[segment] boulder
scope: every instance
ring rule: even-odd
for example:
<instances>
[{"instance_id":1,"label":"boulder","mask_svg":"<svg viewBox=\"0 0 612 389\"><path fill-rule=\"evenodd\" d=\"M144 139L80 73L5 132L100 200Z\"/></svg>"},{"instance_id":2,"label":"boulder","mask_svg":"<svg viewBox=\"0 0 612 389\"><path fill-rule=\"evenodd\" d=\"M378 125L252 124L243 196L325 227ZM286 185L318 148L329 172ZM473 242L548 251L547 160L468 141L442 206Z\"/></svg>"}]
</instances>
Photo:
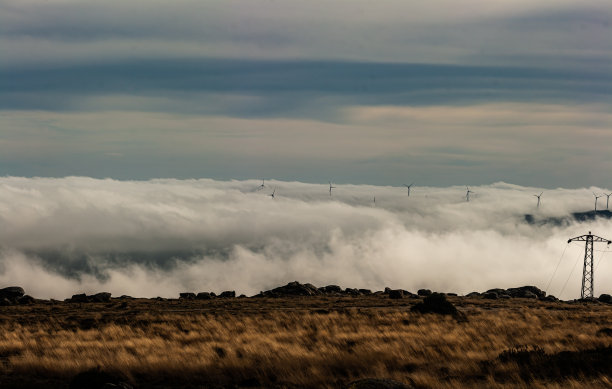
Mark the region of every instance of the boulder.
<instances>
[{"instance_id":1,"label":"boulder","mask_svg":"<svg viewBox=\"0 0 612 389\"><path fill-rule=\"evenodd\" d=\"M475 297L480 297L481 295L481 293L477 292L471 292L467 294L466 297L474 298Z\"/></svg>"},{"instance_id":2,"label":"boulder","mask_svg":"<svg viewBox=\"0 0 612 389\"><path fill-rule=\"evenodd\" d=\"M93 302L110 302L111 300L111 293L105 292L101 292L90 296L88 296L90 301Z\"/></svg>"},{"instance_id":3,"label":"boulder","mask_svg":"<svg viewBox=\"0 0 612 389\"><path fill-rule=\"evenodd\" d=\"M179 294L179 299L192 300L196 298L196 297L195 293L189 292L184 292Z\"/></svg>"},{"instance_id":4,"label":"boulder","mask_svg":"<svg viewBox=\"0 0 612 389\"><path fill-rule=\"evenodd\" d=\"M431 290L427 289L419 289L417 292L418 295L421 296L428 296L432 294Z\"/></svg>"},{"instance_id":5,"label":"boulder","mask_svg":"<svg viewBox=\"0 0 612 389\"><path fill-rule=\"evenodd\" d=\"M404 295L403 290L399 289L395 289L397 290L389 290L388 294L390 299L400 299L404 298Z\"/></svg>"},{"instance_id":6,"label":"boulder","mask_svg":"<svg viewBox=\"0 0 612 389\"><path fill-rule=\"evenodd\" d=\"M457 315L458 312L455 306L447 300L445 295L440 293L433 293L428 296L421 302L415 305L410 310L414 312L427 313L433 313L447 315Z\"/></svg>"},{"instance_id":7,"label":"boulder","mask_svg":"<svg viewBox=\"0 0 612 389\"><path fill-rule=\"evenodd\" d=\"M529 291L525 291L523 294L523 298L536 299L538 299L538 295L537 295L534 293Z\"/></svg>"},{"instance_id":8,"label":"boulder","mask_svg":"<svg viewBox=\"0 0 612 389\"><path fill-rule=\"evenodd\" d=\"M21 305L28 305L33 304L35 303L35 299L31 296L27 295L24 295L17 300L17 303Z\"/></svg>"},{"instance_id":9,"label":"boulder","mask_svg":"<svg viewBox=\"0 0 612 389\"><path fill-rule=\"evenodd\" d=\"M612 296L608 294L601 294L598 299L600 302L607 303L612 303Z\"/></svg>"},{"instance_id":10,"label":"boulder","mask_svg":"<svg viewBox=\"0 0 612 389\"><path fill-rule=\"evenodd\" d=\"M494 289L490 289L483 293L484 294L490 293L494 293L498 295L503 294L507 294L505 289L495 288Z\"/></svg>"},{"instance_id":11,"label":"boulder","mask_svg":"<svg viewBox=\"0 0 612 389\"><path fill-rule=\"evenodd\" d=\"M349 383L346 387L346 389L408 389L415 388L414 383L407 384L389 379L379 378L365 378L367 379L362 379Z\"/></svg>"},{"instance_id":12,"label":"boulder","mask_svg":"<svg viewBox=\"0 0 612 389\"><path fill-rule=\"evenodd\" d=\"M13 302L10 300L6 298L0 298L0 306L8 306L13 305Z\"/></svg>"},{"instance_id":13,"label":"boulder","mask_svg":"<svg viewBox=\"0 0 612 389\"><path fill-rule=\"evenodd\" d=\"M89 302L89 299L85 293L81 293L83 294L77 294L73 295L70 299L66 300L69 302L76 303L85 303Z\"/></svg>"},{"instance_id":14,"label":"boulder","mask_svg":"<svg viewBox=\"0 0 612 389\"><path fill-rule=\"evenodd\" d=\"M512 297L519 298L544 298L547 293L534 286L524 286L516 288L510 288L506 290L506 293Z\"/></svg>"},{"instance_id":15,"label":"boulder","mask_svg":"<svg viewBox=\"0 0 612 389\"><path fill-rule=\"evenodd\" d=\"M287 284L287 285L275 288L271 290L260 292L259 297L277 297L300 296L307 296L320 295L324 293L311 284L302 284L296 281L295 281Z\"/></svg>"},{"instance_id":16,"label":"boulder","mask_svg":"<svg viewBox=\"0 0 612 389\"><path fill-rule=\"evenodd\" d=\"M16 300L21 297L24 296L25 292L23 288L16 286L12 286L10 287L6 287L2 289L0 289L0 299L5 298L9 300Z\"/></svg>"},{"instance_id":17,"label":"boulder","mask_svg":"<svg viewBox=\"0 0 612 389\"><path fill-rule=\"evenodd\" d=\"M363 295L371 295L372 293L373 292L369 289L359 289L359 293L361 293Z\"/></svg>"},{"instance_id":18,"label":"boulder","mask_svg":"<svg viewBox=\"0 0 612 389\"><path fill-rule=\"evenodd\" d=\"M553 295L549 295L544 298L541 300L551 302L556 302L560 300Z\"/></svg>"},{"instance_id":19,"label":"boulder","mask_svg":"<svg viewBox=\"0 0 612 389\"><path fill-rule=\"evenodd\" d=\"M209 300L213 298L213 296L208 292L201 292L196 295L196 299L201 300Z\"/></svg>"},{"instance_id":20,"label":"boulder","mask_svg":"<svg viewBox=\"0 0 612 389\"><path fill-rule=\"evenodd\" d=\"M235 298L236 296L236 295L235 291L223 291L219 296L219 298Z\"/></svg>"},{"instance_id":21,"label":"boulder","mask_svg":"<svg viewBox=\"0 0 612 389\"><path fill-rule=\"evenodd\" d=\"M346 288L345 290L345 294L352 296L359 296L361 294L358 289L354 288Z\"/></svg>"},{"instance_id":22,"label":"boulder","mask_svg":"<svg viewBox=\"0 0 612 389\"><path fill-rule=\"evenodd\" d=\"M483 298L488 299L498 299L498 295L497 293L492 291L488 291L483 294Z\"/></svg>"},{"instance_id":23,"label":"boulder","mask_svg":"<svg viewBox=\"0 0 612 389\"><path fill-rule=\"evenodd\" d=\"M341 287L337 285L330 285L319 288L319 290L320 292L328 294L341 293L343 291Z\"/></svg>"}]
</instances>

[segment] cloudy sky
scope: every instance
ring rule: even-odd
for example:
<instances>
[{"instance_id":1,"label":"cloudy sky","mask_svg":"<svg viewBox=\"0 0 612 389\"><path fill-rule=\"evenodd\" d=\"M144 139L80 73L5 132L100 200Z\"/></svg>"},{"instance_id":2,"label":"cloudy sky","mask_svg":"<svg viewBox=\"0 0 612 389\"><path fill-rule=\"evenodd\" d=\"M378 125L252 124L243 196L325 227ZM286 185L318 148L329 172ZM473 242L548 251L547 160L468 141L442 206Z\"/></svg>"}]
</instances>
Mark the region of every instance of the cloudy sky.
<instances>
[{"instance_id":1,"label":"cloudy sky","mask_svg":"<svg viewBox=\"0 0 612 389\"><path fill-rule=\"evenodd\" d=\"M34 296L64 298L74 293L107 290L115 294L176 297L179 292L232 289L249 295L293 280L382 290L385 286L460 292L533 284L565 299L579 296L581 246L566 240L589 231L612 238L612 225L608 219L582 224L566 219L572 212L593 210L593 193L612 193L612 6L609 0L582 1L472 0L460 1L281 0L165 1L0 0L0 285L19 284ZM612 269L604 257L596 281L596 293L612 292ZM401 184L417 183L410 198ZM471 202L465 201L466 184L475 192ZM544 191L543 204L537 209L534 195ZM537 224L526 224L525 214L534 214ZM329 197L327 182L334 181L336 193ZM256 190L265 177L267 188ZM277 199L268 197L276 187Z\"/></svg>"},{"instance_id":2,"label":"cloudy sky","mask_svg":"<svg viewBox=\"0 0 612 389\"><path fill-rule=\"evenodd\" d=\"M89 2L66 0L0 0L0 176L50 177L83 176L120 179L183 178L243 179L268 178L316 183L331 181L349 184L398 185L410 179L429 186L478 185L502 181L526 186L575 188L612 185L612 7L608 1L433 1L246 1L159 1L149 0Z\"/></svg>"}]
</instances>

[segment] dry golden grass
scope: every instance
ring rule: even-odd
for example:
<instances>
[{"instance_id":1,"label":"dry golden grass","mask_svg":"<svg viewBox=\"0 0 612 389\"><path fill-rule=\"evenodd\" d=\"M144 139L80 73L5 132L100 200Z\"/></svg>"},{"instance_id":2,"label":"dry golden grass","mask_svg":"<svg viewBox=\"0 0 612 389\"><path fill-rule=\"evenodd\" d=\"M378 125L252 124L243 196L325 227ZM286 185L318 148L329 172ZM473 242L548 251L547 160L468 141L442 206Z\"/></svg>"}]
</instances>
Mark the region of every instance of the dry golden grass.
<instances>
[{"instance_id":1,"label":"dry golden grass","mask_svg":"<svg viewBox=\"0 0 612 389\"><path fill-rule=\"evenodd\" d=\"M522 299L495 302L477 299L449 298L467 317L468 321L457 321L451 316L411 313L408 309L416 300L390 300L382 296L350 298L236 299L205 301L160 302L145 300L115 300L109 304L42 303L32 306L4 307L0 308L0 386L20 387L18 382L44 382L48 386L64 387L76 373L97 366L124 374L138 387L205 387L217 385L236 387L270 387L276 385L330 388L341 387L352 380L368 377L385 377L427 388L557 388L612 387L612 367L592 371L583 369L567 374L562 371L540 371L548 361L524 363L519 359L501 360L498 356L505 351L520 346L540 347L547 356L566 351L575 352L572 358L581 358L579 352L610 346L612 337L597 332L611 324L611 306L595 304L546 303Z\"/></svg>"}]
</instances>

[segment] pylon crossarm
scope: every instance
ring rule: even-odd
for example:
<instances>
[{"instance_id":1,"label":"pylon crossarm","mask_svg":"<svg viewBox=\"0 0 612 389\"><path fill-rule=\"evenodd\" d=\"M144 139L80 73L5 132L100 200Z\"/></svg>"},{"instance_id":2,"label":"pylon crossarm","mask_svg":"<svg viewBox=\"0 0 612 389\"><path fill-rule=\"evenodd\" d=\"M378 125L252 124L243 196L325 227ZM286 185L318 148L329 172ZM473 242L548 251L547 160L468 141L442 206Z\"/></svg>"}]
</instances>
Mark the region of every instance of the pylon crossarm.
<instances>
[{"instance_id":1,"label":"pylon crossarm","mask_svg":"<svg viewBox=\"0 0 612 389\"><path fill-rule=\"evenodd\" d=\"M603 243L612 244L612 241L603 238L598 236L592 235L584 235L578 237L572 238L568 240L568 243L571 243L573 241L587 241L587 237L592 236L593 242L599 242Z\"/></svg>"}]
</instances>

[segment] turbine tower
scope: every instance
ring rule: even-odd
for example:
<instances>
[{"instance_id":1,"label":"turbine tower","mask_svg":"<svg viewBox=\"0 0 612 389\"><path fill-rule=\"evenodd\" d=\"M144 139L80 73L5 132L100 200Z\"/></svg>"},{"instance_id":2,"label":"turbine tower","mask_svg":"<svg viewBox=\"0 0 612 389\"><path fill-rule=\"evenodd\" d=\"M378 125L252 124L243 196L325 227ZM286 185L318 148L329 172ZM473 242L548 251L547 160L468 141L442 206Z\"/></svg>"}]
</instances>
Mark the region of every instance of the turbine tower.
<instances>
[{"instance_id":1,"label":"turbine tower","mask_svg":"<svg viewBox=\"0 0 612 389\"><path fill-rule=\"evenodd\" d=\"M262 179L262 183L258 188L258 190L260 190L264 188L265 188L265 179Z\"/></svg>"},{"instance_id":2,"label":"turbine tower","mask_svg":"<svg viewBox=\"0 0 612 389\"><path fill-rule=\"evenodd\" d=\"M596 214L597 210L597 202L598 198L599 198L604 196L600 195L599 196L595 193L593 191L593 194L595 198L595 207L594 211Z\"/></svg>"},{"instance_id":3,"label":"turbine tower","mask_svg":"<svg viewBox=\"0 0 612 389\"><path fill-rule=\"evenodd\" d=\"M608 205L609 207L609 200L611 195L612 197L612 193L608 194L604 194L606 193L603 194L607 197L606 207L607 211L609 209Z\"/></svg>"},{"instance_id":4,"label":"turbine tower","mask_svg":"<svg viewBox=\"0 0 612 389\"><path fill-rule=\"evenodd\" d=\"M470 188L466 186L467 191L466 194L466 201L469 202L470 194L473 193L475 193L469 189Z\"/></svg>"},{"instance_id":5,"label":"turbine tower","mask_svg":"<svg viewBox=\"0 0 612 389\"><path fill-rule=\"evenodd\" d=\"M274 187L273 193L269 195L272 199L275 199L275 189Z\"/></svg>"},{"instance_id":6,"label":"turbine tower","mask_svg":"<svg viewBox=\"0 0 612 389\"><path fill-rule=\"evenodd\" d=\"M588 234L569 239L568 243L575 241L585 241L585 250L582 281L581 299L594 297L594 279L593 256L593 243L598 242L606 243L610 245L612 241L593 235L589 232Z\"/></svg>"},{"instance_id":7,"label":"turbine tower","mask_svg":"<svg viewBox=\"0 0 612 389\"><path fill-rule=\"evenodd\" d=\"M533 196L537 197L537 208L539 208L541 200L541 195L542 197L543 192L541 192L540 195L535 195Z\"/></svg>"},{"instance_id":8,"label":"turbine tower","mask_svg":"<svg viewBox=\"0 0 612 389\"><path fill-rule=\"evenodd\" d=\"M413 183L412 183L409 185L404 184L405 187L407 187L407 195L409 198L410 194L410 190L413 185Z\"/></svg>"},{"instance_id":9,"label":"turbine tower","mask_svg":"<svg viewBox=\"0 0 612 389\"><path fill-rule=\"evenodd\" d=\"M333 184L330 181L329 183L329 195L332 196L332 189L335 189L336 187L331 185Z\"/></svg>"}]
</instances>

